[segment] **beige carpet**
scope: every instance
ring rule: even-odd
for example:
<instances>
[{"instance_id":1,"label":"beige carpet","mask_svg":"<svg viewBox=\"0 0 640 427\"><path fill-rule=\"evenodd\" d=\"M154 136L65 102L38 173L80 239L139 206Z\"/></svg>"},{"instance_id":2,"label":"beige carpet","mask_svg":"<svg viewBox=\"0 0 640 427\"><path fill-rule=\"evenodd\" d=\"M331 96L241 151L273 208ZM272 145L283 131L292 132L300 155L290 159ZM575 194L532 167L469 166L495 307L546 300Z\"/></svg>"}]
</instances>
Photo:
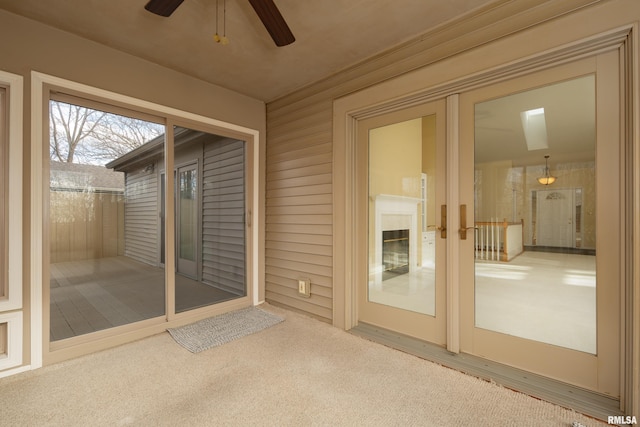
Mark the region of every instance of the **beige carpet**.
<instances>
[{"instance_id":1,"label":"beige carpet","mask_svg":"<svg viewBox=\"0 0 640 427\"><path fill-rule=\"evenodd\" d=\"M0 380L0 425L5 426L266 426L531 426L571 426L574 421L586 426L607 425L576 413L365 340L310 318L266 305L264 309L285 318L284 322L257 333L194 355L179 345L166 333L106 351Z\"/></svg>"}]
</instances>

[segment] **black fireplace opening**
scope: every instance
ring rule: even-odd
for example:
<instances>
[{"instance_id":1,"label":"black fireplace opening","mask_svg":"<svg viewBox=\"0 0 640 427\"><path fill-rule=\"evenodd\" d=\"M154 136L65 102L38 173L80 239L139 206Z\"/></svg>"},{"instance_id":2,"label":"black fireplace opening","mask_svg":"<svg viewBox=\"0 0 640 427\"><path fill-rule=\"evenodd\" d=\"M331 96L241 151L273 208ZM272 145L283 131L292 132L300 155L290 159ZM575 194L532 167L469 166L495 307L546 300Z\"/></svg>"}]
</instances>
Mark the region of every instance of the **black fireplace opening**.
<instances>
[{"instance_id":1,"label":"black fireplace opening","mask_svg":"<svg viewBox=\"0 0 640 427\"><path fill-rule=\"evenodd\" d=\"M382 232L382 258L383 268L382 279L383 281L409 272L409 229L401 229L399 230L390 230Z\"/></svg>"}]
</instances>

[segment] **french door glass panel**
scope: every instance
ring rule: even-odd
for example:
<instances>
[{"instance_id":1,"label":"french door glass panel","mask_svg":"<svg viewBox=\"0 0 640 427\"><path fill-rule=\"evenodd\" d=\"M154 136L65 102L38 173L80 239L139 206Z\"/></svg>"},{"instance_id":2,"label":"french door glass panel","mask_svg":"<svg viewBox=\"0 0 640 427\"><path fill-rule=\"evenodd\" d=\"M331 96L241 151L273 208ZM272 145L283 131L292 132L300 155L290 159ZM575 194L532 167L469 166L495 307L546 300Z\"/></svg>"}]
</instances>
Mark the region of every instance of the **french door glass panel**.
<instances>
[{"instance_id":1,"label":"french door glass panel","mask_svg":"<svg viewBox=\"0 0 640 427\"><path fill-rule=\"evenodd\" d=\"M461 351L470 353L614 396L618 395L620 266L620 150L617 52L612 52L460 94L460 144L461 202L471 207L466 219L476 227L466 240L460 239Z\"/></svg>"},{"instance_id":2,"label":"french door glass panel","mask_svg":"<svg viewBox=\"0 0 640 427\"><path fill-rule=\"evenodd\" d=\"M241 297L247 296L246 277L246 235L245 231L246 167L245 142L183 127L174 127L174 162L176 166L176 248L177 260L175 280L175 311L181 312Z\"/></svg>"},{"instance_id":3,"label":"french door glass panel","mask_svg":"<svg viewBox=\"0 0 640 427\"><path fill-rule=\"evenodd\" d=\"M444 297L443 286L444 276L442 272L444 243L438 231L444 186L443 171L439 166L444 160L444 112L444 101L388 114L364 121L359 126L359 159L364 159L359 177L363 184L359 188L367 190L359 195L360 207L367 212L366 234L367 238L366 283L361 289L360 320L413 336L417 336L444 345Z\"/></svg>"},{"instance_id":4,"label":"french door glass panel","mask_svg":"<svg viewBox=\"0 0 640 427\"><path fill-rule=\"evenodd\" d=\"M433 191L435 164L435 115L430 115L369 130L369 266L369 301L433 316L435 312L435 226L428 227L429 220L435 224L435 197L428 197ZM428 191L430 177L432 191Z\"/></svg>"},{"instance_id":5,"label":"french door glass panel","mask_svg":"<svg viewBox=\"0 0 640 427\"><path fill-rule=\"evenodd\" d=\"M475 289L475 326L490 330L595 354L596 350L596 310L595 111L595 75L591 75L482 102L475 104L475 220L476 224ZM546 184L545 174L557 179L551 184ZM583 233L583 238L576 240L577 233Z\"/></svg>"}]
</instances>

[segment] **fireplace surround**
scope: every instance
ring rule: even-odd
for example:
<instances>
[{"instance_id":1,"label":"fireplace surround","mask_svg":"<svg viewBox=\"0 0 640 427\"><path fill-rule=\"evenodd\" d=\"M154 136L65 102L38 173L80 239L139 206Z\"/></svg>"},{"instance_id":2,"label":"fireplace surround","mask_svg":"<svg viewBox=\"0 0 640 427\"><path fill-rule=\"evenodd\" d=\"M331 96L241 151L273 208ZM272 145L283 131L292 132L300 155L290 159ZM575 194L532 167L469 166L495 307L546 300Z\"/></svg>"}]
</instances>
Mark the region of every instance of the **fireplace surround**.
<instances>
[{"instance_id":1,"label":"fireplace surround","mask_svg":"<svg viewBox=\"0 0 640 427\"><path fill-rule=\"evenodd\" d=\"M402 270L398 270L394 275L415 271L417 265L418 245L418 206L422 199L393 195L382 194L375 196L374 207L375 211L373 237L375 241L374 253L370 260L372 264L370 268L374 281L379 283L389 277L388 273L383 275L387 269L385 261L383 235L394 236L406 235L403 240L394 242L396 247L394 256L403 261L404 266ZM398 251L398 243L406 248L406 255L401 255Z\"/></svg>"}]
</instances>

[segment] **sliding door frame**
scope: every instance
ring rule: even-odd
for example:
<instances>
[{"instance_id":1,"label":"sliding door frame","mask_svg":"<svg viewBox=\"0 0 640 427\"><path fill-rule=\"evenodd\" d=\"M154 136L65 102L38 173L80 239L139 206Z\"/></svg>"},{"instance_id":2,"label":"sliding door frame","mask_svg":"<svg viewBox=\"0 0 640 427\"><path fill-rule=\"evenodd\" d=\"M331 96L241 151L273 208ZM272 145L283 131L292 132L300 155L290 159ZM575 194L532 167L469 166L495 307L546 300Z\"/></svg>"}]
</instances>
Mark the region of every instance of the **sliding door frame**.
<instances>
[{"instance_id":1,"label":"sliding door frame","mask_svg":"<svg viewBox=\"0 0 640 427\"><path fill-rule=\"evenodd\" d=\"M260 248L259 239L261 231L257 220L253 225L248 218L261 216L259 196L260 134L257 130L134 98L41 73L32 71L31 78L31 228L30 284L31 330L31 369L108 348L138 339L224 312L260 303L260 296L264 294L258 275ZM69 345L56 343L53 350L49 348L48 250L45 224L48 219L45 201L45 190L49 185L49 178L46 173L49 156L47 139L48 133L48 105L52 89L110 106L161 118L167 129L173 129L174 124L184 125L244 141L246 145L246 196L247 205L245 210L247 287L247 296L179 314L175 314L175 269L173 261L175 257L173 214L165 224L166 245L165 268L165 316L146 320L69 339ZM174 149L173 131L166 131L165 136L165 170L174 170ZM166 200L166 213L173 213L174 205L173 198L169 196ZM166 179L166 194L173 194L174 184L172 179Z\"/></svg>"}]
</instances>

